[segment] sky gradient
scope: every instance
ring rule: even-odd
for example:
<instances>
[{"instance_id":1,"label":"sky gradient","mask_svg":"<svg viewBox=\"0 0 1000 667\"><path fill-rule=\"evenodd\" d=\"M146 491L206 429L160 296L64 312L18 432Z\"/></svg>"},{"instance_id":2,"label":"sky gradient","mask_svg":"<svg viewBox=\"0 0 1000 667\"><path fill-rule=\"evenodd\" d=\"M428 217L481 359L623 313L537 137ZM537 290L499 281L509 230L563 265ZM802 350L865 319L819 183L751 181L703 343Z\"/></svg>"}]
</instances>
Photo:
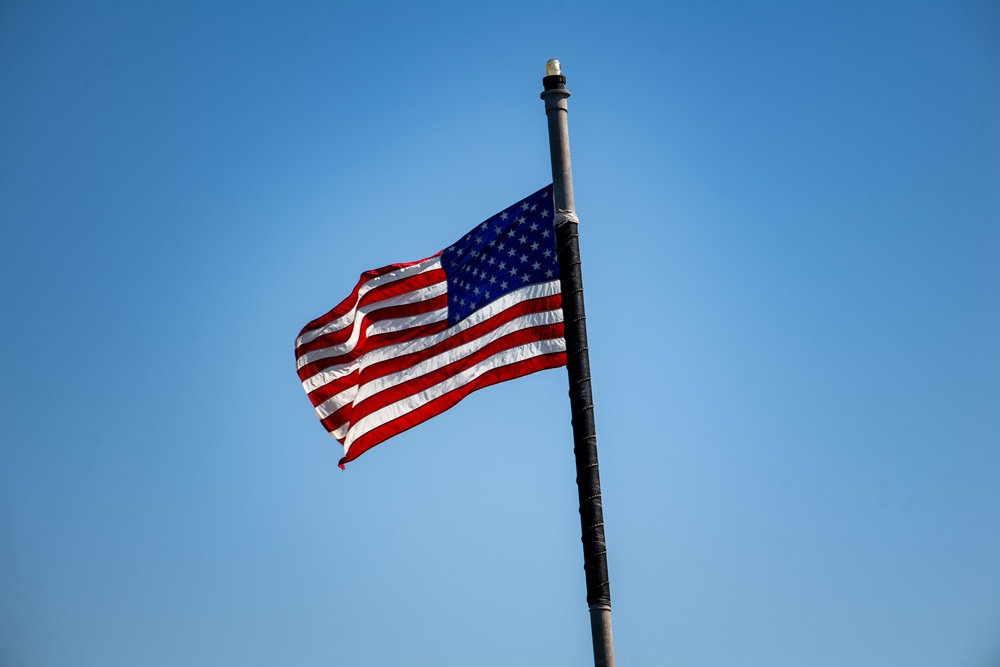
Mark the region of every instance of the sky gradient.
<instances>
[{"instance_id":1,"label":"sky gradient","mask_svg":"<svg viewBox=\"0 0 1000 667\"><path fill-rule=\"evenodd\" d=\"M526 665L585 665L591 660L565 372L554 369L476 392L452 410L371 450L340 472L341 448L321 428L295 375L293 344L300 327L344 299L363 270L428 256L551 180L541 82L547 58L561 59L571 93L569 113L619 667L995 667L1000 661L1000 10L995 2L348 3L8 2L0 8L0 663L3 667Z\"/></svg>"}]
</instances>

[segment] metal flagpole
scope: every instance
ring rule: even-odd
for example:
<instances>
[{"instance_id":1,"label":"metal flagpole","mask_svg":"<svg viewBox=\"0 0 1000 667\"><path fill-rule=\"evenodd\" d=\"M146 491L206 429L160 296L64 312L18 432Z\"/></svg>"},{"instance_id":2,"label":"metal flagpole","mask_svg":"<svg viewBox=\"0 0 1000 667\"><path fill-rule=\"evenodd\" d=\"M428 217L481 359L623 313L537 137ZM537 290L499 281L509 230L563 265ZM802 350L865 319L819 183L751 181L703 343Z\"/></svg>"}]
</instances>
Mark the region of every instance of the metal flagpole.
<instances>
[{"instance_id":1,"label":"metal flagpole","mask_svg":"<svg viewBox=\"0 0 1000 667\"><path fill-rule=\"evenodd\" d=\"M554 204L567 355L567 364L577 476L588 603L590 612L595 660L595 667L614 667L610 595L592 394L578 235L578 220L575 214L567 122L569 92L558 60L548 60L541 94L547 114L554 189Z\"/></svg>"}]
</instances>

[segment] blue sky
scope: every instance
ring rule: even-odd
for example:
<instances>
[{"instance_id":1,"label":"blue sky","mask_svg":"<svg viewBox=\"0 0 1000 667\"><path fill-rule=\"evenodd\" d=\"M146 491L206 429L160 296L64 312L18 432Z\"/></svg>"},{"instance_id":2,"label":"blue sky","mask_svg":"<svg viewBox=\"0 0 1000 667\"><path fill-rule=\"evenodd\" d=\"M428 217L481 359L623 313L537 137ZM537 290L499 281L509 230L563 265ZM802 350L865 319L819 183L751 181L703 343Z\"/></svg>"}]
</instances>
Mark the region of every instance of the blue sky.
<instances>
[{"instance_id":1,"label":"blue sky","mask_svg":"<svg viewBox=\"0 0 1000 667\"><path fill-rule=\"evenodd\" d=\"M175 665L580 665L591 660L565 374L551 370L475 393L451 411L368 452L341 473L339 448L318 424L294 372L293 341L300 328L344 298L364 269L428 256L551 179L540 81L547 58L561 59L571 92L570 123L601 457L618 665L993 667L1000 657L1000 9L992 2L353 3L9 2L0 5L0 374L0 664L16 667Z\"/></svg>"}]
</instances>

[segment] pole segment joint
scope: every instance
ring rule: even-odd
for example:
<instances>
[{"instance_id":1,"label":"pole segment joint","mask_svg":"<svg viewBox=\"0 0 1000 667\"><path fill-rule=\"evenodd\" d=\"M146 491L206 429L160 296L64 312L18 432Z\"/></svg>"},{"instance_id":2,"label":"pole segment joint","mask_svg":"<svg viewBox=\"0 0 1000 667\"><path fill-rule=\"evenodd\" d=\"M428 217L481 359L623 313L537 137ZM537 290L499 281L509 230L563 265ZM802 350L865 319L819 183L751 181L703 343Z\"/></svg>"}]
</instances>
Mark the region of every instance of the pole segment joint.
<instances>
[{"instance_id":1,"label":"pole segment joint","mask_svg":"<svg viewBox=\"0 0 1000 667\"><path fill-rule=\"evenodd\" d=\"M573 211L569 211L559 210L556 215L555 219L555 223L557 227L569 224L579 225L579 220Z\"/></svg>"}]
</instances>

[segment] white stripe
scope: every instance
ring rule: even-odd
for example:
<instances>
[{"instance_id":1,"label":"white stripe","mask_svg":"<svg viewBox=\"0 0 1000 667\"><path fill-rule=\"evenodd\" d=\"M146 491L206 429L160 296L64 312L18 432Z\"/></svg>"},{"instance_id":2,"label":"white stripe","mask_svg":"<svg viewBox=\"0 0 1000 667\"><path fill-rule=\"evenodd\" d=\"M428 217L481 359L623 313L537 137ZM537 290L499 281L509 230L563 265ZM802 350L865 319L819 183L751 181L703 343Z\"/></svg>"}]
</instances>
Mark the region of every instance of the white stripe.
<instances>
[{"instance_id":1,"label":"white stripe","mask_svg":"<svg viewBox=\"0 0 1000 667\"><path fill-rule=\"evenodd\" d=\"M563 320L562 310L558 310L527 314L514 319L491 332L453 349L448 350L408 368L375 379L362 385L354 401L355 405L367 398L401 383L421 376L471 355L507 334L540 325L555 324Z\"/></svg>"},{"instance_id":2,"label":"white stripe","mask_svg":"<svg viewBox=\"0 0 1000 667\"><path fill-rule=\"evenodd\" d=\"M347 375L355 369L358 365L358 360L356 359L348 363L338 365L325 369L306 379L302 383L307 394L327 384Z\"/></svg>"},{"instance_id":3,"label":"white stripe","mask_svg":"<svg viewBox=\"0 0 1000 667\"><path fill-rule=\"evenodd\" d=\"M413 340L378 348L364 355L366 364L371 364L407 353L422 350L480 323L523 301L560 294L560 280L554 280L549 282L525 286L509 293L478 310L454 326L448 328L442 332ZM317 359L332 357L347 353L350 349L326 354L326 349L309 352L297 361L297 369ZM307 394L325 383L311 383L312 377L302 381ZM400 318L405 321L410 318ZM356 345L357 338L353 340Z\"/></svg>"},{"instance_id":4,"label":"white stripe","mask_svg":"<svg viewBox=\"0 0 1000 667\"><path fill-rule=\"evenodd\" d=\"M358 290L355 302L356 304L363 296L374 288L441 268L440 263L440 254L414 265L401 268L366 281ZM296 347L313 340L323 335L342 329L351 324L354 320L358 308L352 308L349 312L337 319L316 329L301 334L296 341Z\"/></svg>"},{"instance_id":5,"label":"white stripe","mask_svg":"<svg viewBox=\"0 0 1000 667\"><path fill-rule=\"evenodd\" d=\"M379 334L427 325L447 320L447 307L425 313L399 318L390 319L372 323L366 330L366 336L370 337ZM351 339L342 344L311 351L299 357L296 363L298 368L320 359L336 357L347 354L353 351L360 337L360 326L352 334ZM351 365L357 362L346 362ZM363 320L359 318L359 323Z\"/></svg>"},{"instance_id":6,"label":"white stripe","mask_svg":"<svg viewBox=\"0 0 1000 667\"><path fill-rule=\"evenodd\" d=\"M365 319L364 315L381 310L382 302L362 307L359 311L363 314L354 321L349 338L343 343L307 352L298 357L296 364L298 368L319 359L341 356L353 351L359 340ZM369 324L364 333L369 336L430 324L447 319L448 309L444 307L439 309L415 315L383 320ZM440 295L446 288L446 283L437 283L431 286L409 293L417 296L413 302L424 301Z\"/></svg>"},{"instance_id":7,"label":"white stripe","mask_svg":"<svg viewBox=\"0 0 1000 667\"><path fill-rule=\"evenodd\" d=\"M457 324L441 332L410 341L378 348L364 355L365 364L372 364L404 354L423 350L481 323L524 301L560 294L560 282L556 280L550 282L526 286L509 293L478 310Z\"/></svg>"},{"instance_id":8,"label":"white stripe","mask_svg":"<svg viewBox=\"0 0 1000 667\"><path fill-rule=\"evenodd\" d=\"M473 381L487 371L546 354L565 351L565 340L560 338L533 342L498 353L480 363L417 394L400 400L373 413L352 424L344 443L345 455L353 442L366 433Z\"/></svg>"},{"instance_id":9,"label":"white stripe","mask_svg":"<svg viewBox=\"0 0 1000 667\"><path fill-rule=\"evenodd\" d=\"M343 444L345 438L350 425L350 422L346 422L335 430L330 432L333 437L338 440ZM346 447L345 449L345 456L346 454Z\"/></svg>"},{"instance_id":10,"label":"white stripe","mask_svg":"<svg viewBox=\"0 0 1000 667\"><path fill-rule=\"evenodd\" d=\"M315 410L321 420L333 414L342 407L353 402L354 397L357 393L359 385L355 384L346 389L316 406Z\"/></svg>"},{"instance_id":11,"label":"white stripe","mask_svg":"<svg viewBox=\"0 0 1000 667\"><path fill-rule=\"evenodd\" d=\"M388 319L379 321L372 324L367 328L366 333L368 337L422 326L440 321L447 320L448 312L447 305L446 307L424 313L398 318Z\"/></svg>"},{"instance_id":12,"label":"white stripe","mask_svg":"<svg viewBox=\"0 0 1000 667\"><path fill-rule=\"evenodd\" d=\"M559 280L526 286L512 292L480 309L458 324L444 331L394 345L378 348L346 363L325 369L304 380L302 384L307 393L358 370L392 358L429 348L526 300L559 294L560 288ZM363 396L357 397L358 385L354 384L314 407L320 419L324 419L349 403L355 402L411 378L422 375L439 366L445 365L474 352L505 334L528 327L543 324L555 324L564 318L560 309L522 315L481 337L411 367L366 383ZM335 437L342 439L349 424L344 424L334 432Z\"/></svg>"},{"instance_id":13,"label":"white stripe","mask_svg":"<svg viewBox=\"0 0 1000 667\"><path fill-rule=\"evenodd\" d=\"M327 399L314 408L322 420L351 402L357 404L367 398L401 383L424 375L436 369L467 357L505 335L534 326L559 323L563 319L561 310L527 314L514 319L489 333L453 349L445 351L417 364L387 375L376 378L360 386L356 384ZM351 371L356 367L363 368L370 365L367 354L361 358L362 363L351 365Z\"/></svg>"}]
</instances>

